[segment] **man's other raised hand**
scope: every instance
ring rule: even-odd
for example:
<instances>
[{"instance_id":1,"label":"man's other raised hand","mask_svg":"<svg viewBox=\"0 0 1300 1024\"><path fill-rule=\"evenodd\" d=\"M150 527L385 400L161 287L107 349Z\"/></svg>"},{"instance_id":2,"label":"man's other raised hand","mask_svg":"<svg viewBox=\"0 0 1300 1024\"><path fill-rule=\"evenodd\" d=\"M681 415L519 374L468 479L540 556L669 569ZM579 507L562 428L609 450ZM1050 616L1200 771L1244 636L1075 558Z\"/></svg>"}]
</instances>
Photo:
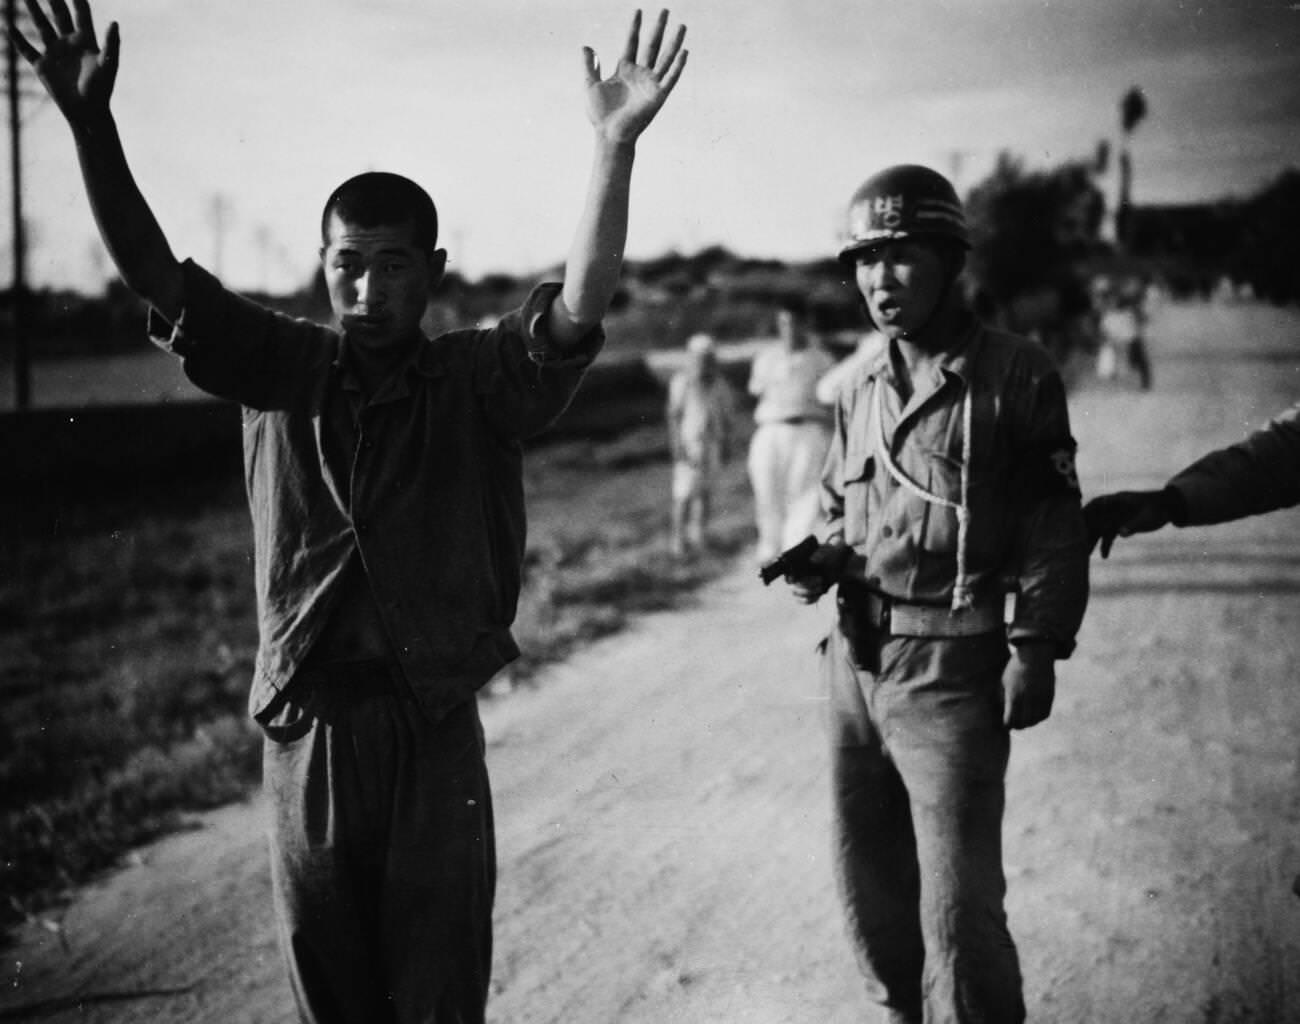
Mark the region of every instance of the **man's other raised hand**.
<instances>
[{"instance_id":1,"label":"man's other raised hand","mask_svg":"<svg viewBox=\"0 0 1300 1024\"><path fill-rule=\"evenodd\" d=\"M679 26L666 47L664 41L669 15L667 10L661 11L647 40L641 44L642 15L639 9L634 16L624 51L613 73L607 78L601 79L599 59L590 47L583 47L588 115L597 132L613 143L633 144L653 119L673 89L686 63L688 52L683 47L686 31L685 26Z\"/></svg>"}]
</instances>

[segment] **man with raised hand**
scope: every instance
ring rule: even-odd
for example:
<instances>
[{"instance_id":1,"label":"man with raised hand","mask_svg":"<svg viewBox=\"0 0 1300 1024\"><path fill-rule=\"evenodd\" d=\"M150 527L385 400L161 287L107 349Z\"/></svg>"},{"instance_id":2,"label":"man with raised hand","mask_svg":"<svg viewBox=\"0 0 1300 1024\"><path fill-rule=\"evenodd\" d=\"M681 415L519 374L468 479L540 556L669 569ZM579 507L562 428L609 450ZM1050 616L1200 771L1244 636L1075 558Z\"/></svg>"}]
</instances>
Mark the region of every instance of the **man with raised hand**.
<instances>
[{"instance_id":1,"label":"man with raised hand","mask_svg":"<svg viewBox=\"0 0 1300 1024\"><path fill-rule=\"evenodd\" d=\"M397 174L369 172L347 180L328 198L322 214L320 255L335 321L327 326L286 318L231 293L195 263L178 261L129 170L110 105L119 59L119 27L110 24L101 51L86 0L27 0L39 47L11 25L11 35L71 127L96 224L124 282L151 305L151 330L199 388L242 405L245 472L254 533L259 642L249 708L265 733L264 783L270 805L270 844L275 910L299 1013L306 1022L482 1022L489 988L495 861L492 808L475 692L519 652L510 632L521 582L525 531L520 444L560 415L604 341L600 325L617 283L626 239L630 179L637 140L670 94L685 66L684 27L665 40L666 10L642 43L639 11L613 74L602 79L594 51L584 48L586 107L596 135L590 185L561 283L545 283L491 330L462 330L427 339L419 325L445 264L434 203L419 185Z\"/></svg>"}]
</instances>

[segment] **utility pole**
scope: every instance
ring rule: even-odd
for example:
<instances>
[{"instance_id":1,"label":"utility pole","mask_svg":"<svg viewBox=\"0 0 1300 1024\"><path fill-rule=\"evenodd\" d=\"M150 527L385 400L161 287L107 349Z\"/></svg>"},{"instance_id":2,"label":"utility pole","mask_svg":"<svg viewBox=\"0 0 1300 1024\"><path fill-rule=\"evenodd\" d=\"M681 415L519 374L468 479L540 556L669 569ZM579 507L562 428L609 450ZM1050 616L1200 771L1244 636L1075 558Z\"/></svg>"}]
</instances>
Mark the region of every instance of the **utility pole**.
<instances>
[{"instance_id":1,"label":"utility pole","mask_svg":"<svg viewBox=\"0 0 1300 1024\"><path fill-rule=\"evenodd\" d=\"M12 212L12 282L11 295L14 353L15 407L18 411L28 410L31 401L30 364L26 318L28 304L26 300L26 246L22 200L21 124L20 120L19 57L12 36L6 33L7 87L11 158ZM16 25L16 0L6 0L7 25Z\"/></svg>"},{"instance_id":2,"label":"utility pole","mask_svg":"<svg viewBox=\"0 0 1300 1024\"><path fill-rule=\"evenodd\" d=\"M1120 102L1121 120L1121 150L1119 156L1119 196L1116 213L1116 240L1121 249L1126 248L1131 241L1133 216L1132 199L1132 184L1133 174L1130 148L1133 131L1148 114L1147 102L1141 87L1134 86L1124 94Z\"/></svg>"}]
</instances>

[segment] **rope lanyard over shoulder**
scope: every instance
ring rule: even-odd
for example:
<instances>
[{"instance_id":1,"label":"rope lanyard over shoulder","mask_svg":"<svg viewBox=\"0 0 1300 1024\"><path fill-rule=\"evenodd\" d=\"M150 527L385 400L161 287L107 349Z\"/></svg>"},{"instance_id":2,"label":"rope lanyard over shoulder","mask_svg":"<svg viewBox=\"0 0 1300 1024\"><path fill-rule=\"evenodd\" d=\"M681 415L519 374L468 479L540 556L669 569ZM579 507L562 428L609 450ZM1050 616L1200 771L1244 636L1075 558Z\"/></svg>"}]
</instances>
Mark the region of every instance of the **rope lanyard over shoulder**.
<instances>
[{"instance_id":1,"label":"rope lanyard over shoulder","mask_svg":"<svg viewBox=\"0 0 1300 1024\"><path fill-rule=\"evenodd\" d=\"M969 502L970 468L972 460L972 429L973 411L972 388L967 383L963 403L962 413L963 431L960 488L960 500L955 502L928 490L913 480L898 467L885 440L883 422L884 414L883 387L878 379L874 389L875 447L888 473L896 482L927 503L953 510L957 519L958 530L956 559L957 563L951 606L952 612L959 612L972 607L974 599L972 584L967 569L968 539L971 515Z\"/></svg>"}]
</instances>

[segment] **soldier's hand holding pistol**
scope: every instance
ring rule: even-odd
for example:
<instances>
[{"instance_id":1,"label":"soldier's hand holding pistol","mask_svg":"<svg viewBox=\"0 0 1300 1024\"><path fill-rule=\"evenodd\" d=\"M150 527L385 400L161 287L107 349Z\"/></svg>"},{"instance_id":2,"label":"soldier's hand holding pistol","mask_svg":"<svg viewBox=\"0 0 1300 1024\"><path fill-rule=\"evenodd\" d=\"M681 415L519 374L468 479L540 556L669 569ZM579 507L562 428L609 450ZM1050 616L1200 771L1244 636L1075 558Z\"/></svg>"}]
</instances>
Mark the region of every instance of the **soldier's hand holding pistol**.
<instances>
[{"instance_id":1,"label":"soldier's hand holding pistol","mask_svg":"<svg viewBox=\"0 0 1300 1024\"><path fill-rule=\"evenodd\" d=\"M814 603L839 581L851 552L843 544L819 544L814 537L810 536L760 569L760 577L766 585L780 575L789 584L797 600L806 604Z\"/></svg>"}]
</instances>

